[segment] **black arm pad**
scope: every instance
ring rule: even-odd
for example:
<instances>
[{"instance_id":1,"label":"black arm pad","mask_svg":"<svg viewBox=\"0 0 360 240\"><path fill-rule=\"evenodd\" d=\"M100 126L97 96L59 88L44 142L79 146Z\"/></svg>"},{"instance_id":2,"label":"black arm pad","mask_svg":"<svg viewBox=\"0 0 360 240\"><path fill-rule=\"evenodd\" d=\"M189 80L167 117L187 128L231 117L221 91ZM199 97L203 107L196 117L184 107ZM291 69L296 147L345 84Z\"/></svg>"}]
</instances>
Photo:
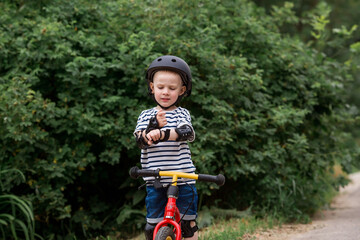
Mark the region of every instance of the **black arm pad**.
<instances>
[{"instance_id":1,"label":"black arm pad","mask_svg":"<svg viewBox=\"0 0 360 240\"><path fill-rule=\"evenodd\" d=\"M183 125L175 129L175 130L178 135L178 139L177 137L176 141L193 141L195 136L192 128L188 125Z\"/></svg>"},{"instance_id":2,"label":"black arm pad","mask_svg":"<svg viewBox=\"0 0 360 240\"><path fill-rule=\"evenodd\" d=\"M164 142L168 141L168 140L170 136L170 129L166 129L168 130L163 131L165 130L161 130L161 137L163 133L164 135L164 136L162 140L159 140L159 142Z\"/></svg>"},{"instance_id":3,"label":"black arm pad","mask_svg":"<svg viewBox=\"0 0 360 240\"><path fill-rule=\"evenodd\" d=\"M149 123L146 129L146 134L155 129L160 129L159 124L157 120L156 116L152 117L151 117L149 121Z\"/></svg>"},{"instance_id":4,"label":"black arm pad","mask_svg":"<svg viewBox=\"0 0 360 240\"><path fill-rule=\"evenodd\" d=\"M147 144L147 142L143 137L142 135L143 131L139 132L138 131L135 135L137 146L141 149L143 149L150 145Z\"/></svg>"},{"instance_id":5,"label":"black arm pad","mask_svg":"<svg viewBox=\"0 0 360 240\"><path fill-rule=\"evenodd\" d=\"M156 144L160 142L164 142L168 141L168 140L170 136L170 129L168 129L164 131L162 130L160 130L160 138L161 138L163 139L155 141L152 143ZM163 134L165 136L162 138Z\"/></svg>"}]
</instances>

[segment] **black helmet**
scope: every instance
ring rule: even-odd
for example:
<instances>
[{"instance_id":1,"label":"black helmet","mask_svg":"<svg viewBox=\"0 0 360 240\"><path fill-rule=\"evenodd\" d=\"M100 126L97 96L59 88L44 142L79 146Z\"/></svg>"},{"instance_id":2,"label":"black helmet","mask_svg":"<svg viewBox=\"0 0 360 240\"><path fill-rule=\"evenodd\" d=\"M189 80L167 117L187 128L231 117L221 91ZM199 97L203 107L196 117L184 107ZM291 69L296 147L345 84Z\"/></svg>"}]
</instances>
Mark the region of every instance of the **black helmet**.
<instances>
[{"instance_id":1,"label":"black helmet","mask_svg":"<svg viewBox=\"0 0 360 240\"><path fill-rule=\"evenodd\" d=\"M179 74L180 75L184 85L186 88L184 95L189 96L190 96L192 87L192 83L191 81L192 77L191 75L191 71L187 63L182 59L178 57L169 55L165 55L160 57L159 57L152 62L146 72L146 77L148 84L149 90L149 94L152 95L150 87L150 82L154 81L153 80L153 77L156 72L162 70L167 70L175 72Z\"/></svg>"}]
</instances>

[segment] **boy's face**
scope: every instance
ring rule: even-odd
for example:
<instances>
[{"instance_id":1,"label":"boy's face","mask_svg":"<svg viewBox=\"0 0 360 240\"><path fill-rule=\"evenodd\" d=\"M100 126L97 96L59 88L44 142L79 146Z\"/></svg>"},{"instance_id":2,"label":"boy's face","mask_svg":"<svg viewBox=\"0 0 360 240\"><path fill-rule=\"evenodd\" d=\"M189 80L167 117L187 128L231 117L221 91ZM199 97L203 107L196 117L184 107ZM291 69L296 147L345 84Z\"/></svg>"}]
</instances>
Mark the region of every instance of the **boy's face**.
<instances>
[{"instance_id":1,"label":"boy's face","mask_svg":"<svg viewBox=\"0 0 360 240\"><path fill-rule=\"evenodd\" d=\"M166 71L159 71L155 73L153 78L153 82L150 82L150 87L154 96L156 100L160 105L164 107L168 107L174 104L177 100L180 95L184 94L186 90L186 86L183 86L182 81L180 75L174 72ZM176 107L174 106L168 110L174 109Z\"/></svg>"}]
</instances>

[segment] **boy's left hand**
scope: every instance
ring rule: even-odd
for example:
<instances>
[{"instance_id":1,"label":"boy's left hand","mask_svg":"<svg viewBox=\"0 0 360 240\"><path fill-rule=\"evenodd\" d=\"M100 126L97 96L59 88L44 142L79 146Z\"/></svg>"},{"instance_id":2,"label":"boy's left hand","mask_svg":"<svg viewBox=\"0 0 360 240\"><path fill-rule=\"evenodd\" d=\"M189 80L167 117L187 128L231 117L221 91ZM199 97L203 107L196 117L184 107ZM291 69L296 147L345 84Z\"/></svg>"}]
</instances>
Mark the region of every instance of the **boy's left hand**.
<instances>
[{"instance_id":1,"label":"boy's left hand","mask_svg":"<svg viewBox=\"0 0 360 240\"><path fill-rule=\"evenodd\" d=\"M166 111L162 109L160 110L159 110L156 116L157 120L158 123L160 128L164 127L167 123L166 116Z\"/></svg>"}]
</instances>

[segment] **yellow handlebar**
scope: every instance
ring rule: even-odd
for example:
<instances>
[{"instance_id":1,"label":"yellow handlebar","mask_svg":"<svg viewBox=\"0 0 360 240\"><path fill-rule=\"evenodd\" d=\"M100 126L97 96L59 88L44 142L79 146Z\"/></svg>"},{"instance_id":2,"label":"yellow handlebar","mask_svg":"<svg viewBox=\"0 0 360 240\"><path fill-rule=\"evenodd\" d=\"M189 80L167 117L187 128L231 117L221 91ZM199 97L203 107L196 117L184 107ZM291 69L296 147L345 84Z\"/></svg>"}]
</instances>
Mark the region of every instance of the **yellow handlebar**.
<instances>
[{"instance_id":1,"label":"yellow handlebar","mask_svg":"<svg viewBox=\"0 0 360 240\"><path fill-rule=\"evenodd\" d=\"M172 177L173 179L173 185L177 186L176 185L177 181L179 177L182 178L192 179L200 181L212 182L218 184L216 185L220 186L224 185L225 181L225 177L221 174L216 175L200 174L193 174L174 171L160 171L160 169L154 170L141 170L137 167L132 167L129 172L130 176L135 179L141 176L144 177L155 176L153 177L164 176Z\"/></svg>"},{"instance_id":2,"label":"yellow handlebar","mask_svg":"<svg viewBox=\"0 0 360 240\"><path fill-rule=\"evenodd\" d=\"M178 178L184 178L198 180L198 175L196 174L185 173L181 172L171 171L159 171L159 176L165 176L172 177L172 185L176 186Z\"/></svg>"}]
</instances>

